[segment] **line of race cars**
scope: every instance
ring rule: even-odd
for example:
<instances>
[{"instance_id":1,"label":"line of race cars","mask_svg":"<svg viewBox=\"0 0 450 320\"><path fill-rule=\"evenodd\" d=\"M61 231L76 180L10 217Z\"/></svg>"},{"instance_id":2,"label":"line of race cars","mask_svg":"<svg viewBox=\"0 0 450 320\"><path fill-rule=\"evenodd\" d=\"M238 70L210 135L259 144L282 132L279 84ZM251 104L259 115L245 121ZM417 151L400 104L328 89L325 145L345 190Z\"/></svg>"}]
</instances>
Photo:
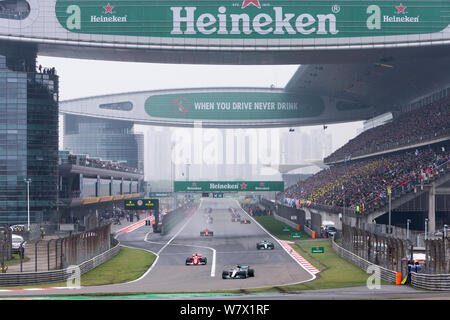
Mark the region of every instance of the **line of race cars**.
<instances>
[{"instance_id":1,"label":"line of race cars","mask_svg":"<svg viewBox=\"0 0 450 320\"><path fill-rule=\"evenodd\" d=\"M250 277L254 277L255 273L254 270L247 265L237 265L222 271L222 279L245 279ZM186 258L185 265L207 265L207 258L202 256L201 254L196 253L191 256ZM229 208L230 213L231 211L232 222L239 222L242 224L250 224L250 219L246 218L242 218L235 208ZM256 250L273 250L275 247L273 242L266 240L260 240L256 245ZM213 220L211 215L212 211L212 208L205 208L205 214L208 223L212 224ZM200 231L200 236L213 236L214 232L207 228Z\"/></svg>"},{"instance_id":2,"label":"line of race cars","mask_svg":"<svg viewBox=\"0 0 450 320\"><path fill-rule=\"evenodd\" d=\"M236 209L231 207L229 209L231 213L232 222L240 222L242 224L249 224L251 223L250 219L246 218L241 218L240 214L238 213Z\"/></svg>"}]
</instances>

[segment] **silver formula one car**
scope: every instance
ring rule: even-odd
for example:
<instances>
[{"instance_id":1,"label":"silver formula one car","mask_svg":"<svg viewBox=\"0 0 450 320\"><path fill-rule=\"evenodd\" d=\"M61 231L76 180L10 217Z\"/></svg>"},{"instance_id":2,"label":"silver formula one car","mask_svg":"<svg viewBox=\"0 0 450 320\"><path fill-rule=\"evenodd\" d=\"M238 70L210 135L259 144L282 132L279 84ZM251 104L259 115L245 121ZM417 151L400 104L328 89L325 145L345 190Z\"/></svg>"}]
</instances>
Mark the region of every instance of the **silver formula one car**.
<instances>
[{"instance_id":1,"label":"silver formula one car","mask_svg":"<svg viewBox=\"0 0 450 320\"><path fill-rule=\"evenodd\" d=\"M228 270L224 270L222 273L222 278L225 279L244 279L250 277L254 277L254 269L250 269L250 266L238 265Z\"/></svg>"},{"instance_id":2,"label":"silver formula one car","mask_svg":"<svg viewBox=\"0 0 450 320\"><path fill-rule=\"evenodd\" d=\"M256 244L256 248L259 250L272 250L274 249L274 245L273 243L266 240L262 240Z\"/></svg>"}]
</instances>

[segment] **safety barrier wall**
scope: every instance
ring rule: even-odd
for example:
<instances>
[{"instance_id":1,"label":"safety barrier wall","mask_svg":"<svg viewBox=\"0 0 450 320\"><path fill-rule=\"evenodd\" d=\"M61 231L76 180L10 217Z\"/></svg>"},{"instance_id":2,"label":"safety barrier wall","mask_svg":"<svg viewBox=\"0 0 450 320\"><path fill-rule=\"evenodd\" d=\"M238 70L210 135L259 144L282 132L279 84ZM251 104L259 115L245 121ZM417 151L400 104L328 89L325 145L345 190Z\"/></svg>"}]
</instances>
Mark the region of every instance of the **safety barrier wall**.
<instances>
[{"instance_id":1,"label":"safety barrier wall","mask_svg":"<svg viewBox=\"0 0 450 320\"><path fill-rule=\"evenodd\" d=\"M296 229L297 227L297 223L291 221L274 213L273 212L273 217L277 220L281 222L285 223L291 227Z\"/></svg>"},{"instance_id":2,"label":"safety barrier wall","mask_svg":"<svg viewBox=\"0 0 450 320\"><path fill-rule=\"evenodd\" d=\"M311 237L313 237L313 230L309 228L309 227L305 225L304 230L306 234L307 234Z\"/></svg>"},{"instance_id":3,"label":"safety barrier wall","mask_svg":"<svg viewBox=\"0 0 450 320\"><path fill-rule=\"evenodd\" d=\"M169 212L163 216L161 221L162 225L162 227L161 234L164 235L168 233L172 228L186 216L191 214L197 210L199 203L198 201L190 201L182 206Z\"/></svg>"},{"instance_id":4,"label":"safety barrier wall","mask_svg":"<svg viewBox=\"0 0 450 320\"><path fill-rule=\"evenodd\" d=\"M54 271L36 272L8 273L0 273L0 286L14 286L30 284L46 283L66 281L70 276L74 277L69 265L69 268ZM80 274L83 274L93 269L99 265L107 261L118 254L120 250L120 243L116 241L115 246L101 254L98 255L91 259L84 262L77 266L80 270Z\"/></svg>"},{"instance_id":5,"label":"safety barrier wall","mask_svg":"<svg viewBox=\"0 0 450 320\"><path fill-rule=\"evenodd\" d=\"M285 219L283 222L289 221L293 224L290 225L296 228L298 223L303 230L305 223L305 216L306 214L304 210L299 209L287 206L280 204L276 204L266 199L261 199L261 203L264 207L272 212L278 216Z\"/></svg>"},{"instance_id":6,"label":"safety barrier wall","mask_svg":"<svg viewBox=\"0 0 450 320\"><path fill-rule=\"evenodd\" d=\"M369 266L377 266L380 270L380 278L388 282L396 283L396 278L397 272L376 265L366 260L347 250L339 246L333 239L332 244L333 250L342 258L350 262L365 271L367 271Z\"/></svg>"},{"instance_id":7,"label":"safety barrier wall","mask_svg":"<svg viewBox=\"0 0 450 320\"><path fill-rule=\"evenodd\" d=\"M450 291L450 274L424 274L412 272L411 275L411 285L421 288L425 289L434 290L441 290Z\"/></svg>"}]
</instances>

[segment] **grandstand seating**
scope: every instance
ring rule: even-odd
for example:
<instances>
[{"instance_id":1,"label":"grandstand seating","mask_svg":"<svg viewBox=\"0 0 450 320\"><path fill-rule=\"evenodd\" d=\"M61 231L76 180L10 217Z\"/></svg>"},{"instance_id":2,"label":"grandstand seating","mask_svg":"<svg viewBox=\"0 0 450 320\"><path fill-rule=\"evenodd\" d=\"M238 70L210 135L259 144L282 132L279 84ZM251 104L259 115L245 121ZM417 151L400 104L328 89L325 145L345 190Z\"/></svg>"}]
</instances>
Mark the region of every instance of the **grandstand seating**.
<instances>
[{"instance_id":1,"label":"grandstand seating","mask_svg":"<svg viewBox=\"0 0 450 320\"><path fill-rule=\"evenodd\" d=\"M326 163L331 163L347 159L348 160L354 157L414 144L450 135L450 98L446 97L431 104L401 114L389 123L365 131L323 160Z\"/></svg>"},{"instance_id":2,"label":"grandstand seating","mask_svg":"<svg viewBox=\"0 0 450 320\"><path fill-rule=\"evenodd\" d=\"M70 154L68 157L68 162L72 164L103 169L134 173L139 174L143 174L142 170L137 168L133 168L109 161L105 161L96 159L87 158L83 157L84 158L79 158L75 155Z\"/></svg>"},{"instance_id":3,"label":"grandstand seating","mask_svg":"<svg viewBox=\"0 0 450 320\"><path fill-rule=\"evenodd\" d=\"M296 184L285 190L285 202L299 206L310 206L339 212L344 206L359 214L369 213L385 205L388 197L387 190L390 186L392 194L397 196L413 191L416 185L434 180L446 173L450 172L450 164L449 160L450 150L450 142L448 141L424 147L391 153L366 159L351 161L335 165L321 171L302 182Z\"/></svg>"}]
</instances>

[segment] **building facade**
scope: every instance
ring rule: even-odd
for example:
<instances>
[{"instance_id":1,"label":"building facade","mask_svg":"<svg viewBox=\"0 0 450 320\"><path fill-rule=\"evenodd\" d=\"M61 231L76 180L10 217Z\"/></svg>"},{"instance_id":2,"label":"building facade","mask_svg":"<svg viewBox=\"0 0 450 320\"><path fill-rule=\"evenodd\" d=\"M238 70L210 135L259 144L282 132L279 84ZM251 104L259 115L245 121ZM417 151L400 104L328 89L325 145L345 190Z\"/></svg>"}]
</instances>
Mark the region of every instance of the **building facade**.
<instances>
[{"instance_id":1,"label":"building facade","mask_svg":"<svg viewBox=\"0 0 450 320\"><path fill-rule=\"evenodd\" d=\"M64 138L63 142L64 150L68 150L75 154L86 154L92 157L118 162L130 167L143 169L143 155L144 141L143 134L136 134L133 130L133 122L117 120L89 117L67 114L64 117Z\"/></svg>"},{"instance_id":2,"label":"building facade","mask_svg":"<svg viewBox=\"0 0 450 320\"><path fill-rule=\"evenodd\" d=\"M57 191L58 135L58 77L53 69L36 68L36 51L33 46L17 45L13 46L1 46L0 57L0 223L14 224L19 223L38 223L54 219L56 213Z\"/></svg>"}]
</instances>

